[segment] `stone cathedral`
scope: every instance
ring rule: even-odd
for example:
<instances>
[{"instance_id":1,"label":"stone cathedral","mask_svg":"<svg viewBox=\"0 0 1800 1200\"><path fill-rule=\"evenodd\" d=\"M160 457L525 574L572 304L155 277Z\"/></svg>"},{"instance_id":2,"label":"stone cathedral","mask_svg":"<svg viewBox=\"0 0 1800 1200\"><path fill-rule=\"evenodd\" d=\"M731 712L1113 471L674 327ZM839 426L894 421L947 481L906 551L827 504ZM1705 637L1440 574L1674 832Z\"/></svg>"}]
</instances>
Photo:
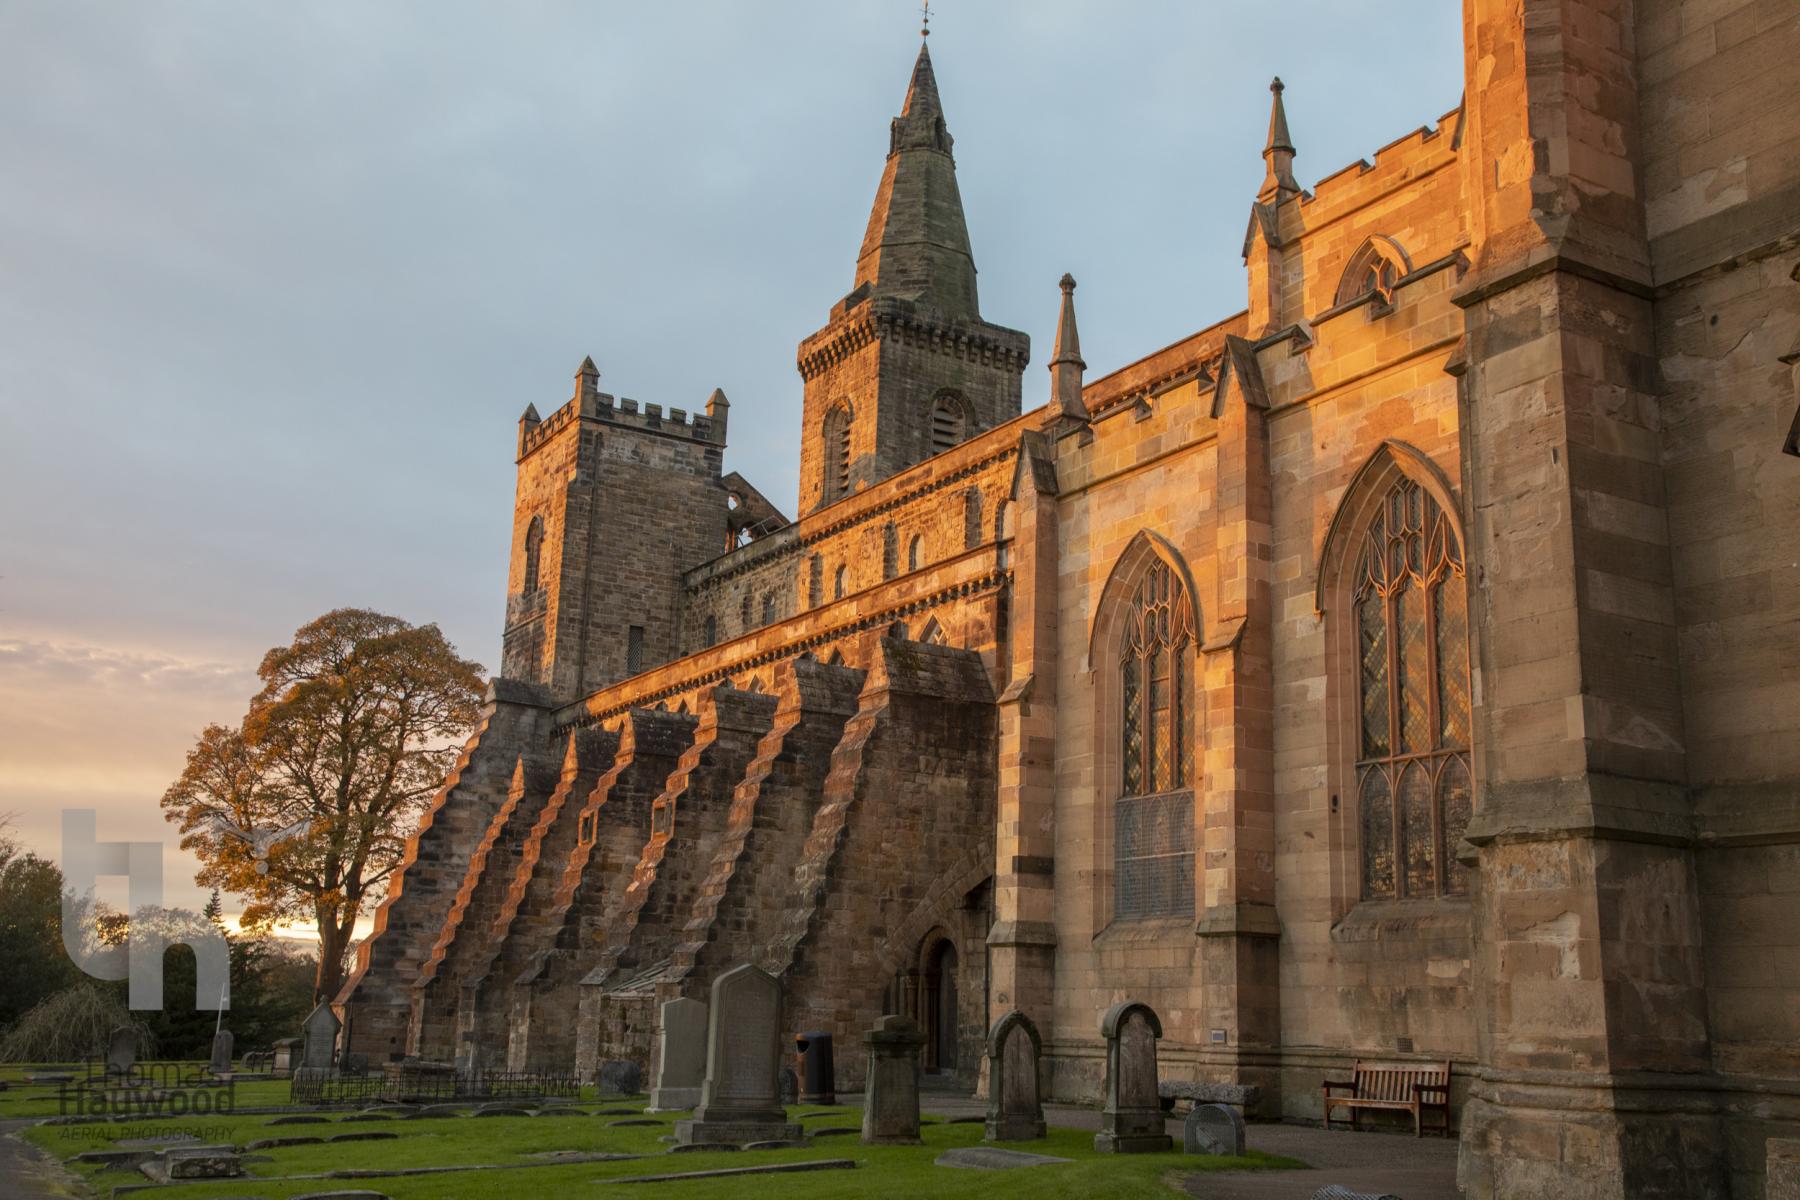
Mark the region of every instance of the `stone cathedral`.
<instances>
[{"instance_id":1,"label":"stone cathedral","mask_svg":"<svg viewBox=\"0 0 1800 1200\"><path fill-rule=\"evenodd\" d=\"M587 359L566 402L521 417L503 661L481 723L415 838L340 1001L355 1051L516 1070L591 1070L603 1059L652 1060L661 1000L704 996L718 972L749 960L784 980L788 1028L832 1030L846 1049L886 1011L921 1020L929 1072L974 1087L989 1022L1018 1007L1040 1028L1053 1095L1092 1100L1103 1085L1102 1011L1129 998L1161 1014L1163 1077L1257 1084L1261 1117L1317 1120L1321 1085L1363 1060L1451 1063L1462 1182L1470 1197L1762 1197L1766 1139L1800 1137L1800 565L1800 11L1764 0L1464 0L1465 95L1454 109L1306 188L1278 80L1261 167L1243 163L1245 227L1168 230L1170 240L1242 238L1246 306L1103 376L1087 372L1068 275L1047 375L1029 373L1029 338L983 314L940 85L922 48L904 94L849 287L799 346L801 485L792 519L723 462L731 408L722 390L691 409L614 398ZM839 1087L860 1083L860 1054L843 1053Z\"/></svg>"}]
</instances>

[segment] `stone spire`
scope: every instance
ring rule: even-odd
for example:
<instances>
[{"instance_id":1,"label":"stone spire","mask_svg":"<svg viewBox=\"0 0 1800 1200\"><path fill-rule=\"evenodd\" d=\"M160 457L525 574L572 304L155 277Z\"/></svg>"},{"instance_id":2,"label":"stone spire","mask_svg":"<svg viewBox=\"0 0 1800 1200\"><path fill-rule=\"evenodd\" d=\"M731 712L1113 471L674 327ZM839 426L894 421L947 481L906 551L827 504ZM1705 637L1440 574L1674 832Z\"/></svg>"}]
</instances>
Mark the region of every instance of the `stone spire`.
<instances>
[{"instance_id":1,"label":"stone spire","mask_svg":"<svg viewBox=\"0 0 1800 1200\"><path fill-rule=\"evenodd\" d=\"M1072 417L1084 421L1088 419L1088 412L1082 397L1083 375L1086 365L1081 356L1073 297L1076 283L1072 275L1065 273L1060 280L1062 295L1059 319L1054 350L1048 366L1052 376L1051 407L1057 416Z\"/></svg>"},{"instance_id":2,"label":"stone spire","mask_svg":"<svg viewBox=\"0 0 1800 1200\"><path fill-rule=\"evenodd\" d=\"M1272 102L1267 144L1263 154L1268 167L1258 198L1267 201L1289 194L1297 194L1301 190L1293 175L1292 166L1296 153L1289 130L1282 94L1284 90L1283 82L1276 76L1270 85Z\"/></svg>"},{"instance_id":3,"label":"stone spire","mask_svg":"<svg viewBox=\"0 0 1800 1200\"><path fill-rule=\"evenodd\" d=\"M930 307L951 318L979 319L975 272L952 156L953 140L948 132L928 48L922 43L912 74L901 114L890 123L890 148L859 255L852 297L867 288L867 294L911 300Z\"/></svg>"}]
</instances>

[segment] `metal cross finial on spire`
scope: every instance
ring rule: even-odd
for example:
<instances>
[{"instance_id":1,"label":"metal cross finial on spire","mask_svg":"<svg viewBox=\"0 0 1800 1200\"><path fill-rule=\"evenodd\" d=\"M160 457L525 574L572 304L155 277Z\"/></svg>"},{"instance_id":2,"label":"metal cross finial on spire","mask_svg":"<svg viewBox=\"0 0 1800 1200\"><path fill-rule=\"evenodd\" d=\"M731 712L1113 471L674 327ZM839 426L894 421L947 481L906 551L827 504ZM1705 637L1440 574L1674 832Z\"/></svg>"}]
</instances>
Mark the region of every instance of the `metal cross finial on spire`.
<instances>
[{"instance_id":1,"label":"metal cross finial on spire","mask_svg":"<svg viewBox=\"0 0 1800 1200\"><path fill-rule=\"evenodd\" d=\"M929 5L929 0L924 0L921 10L922 16L922 21L921 34L922 38L929 36L929 20L930 16Z\"/></svg>"}]
</instances>

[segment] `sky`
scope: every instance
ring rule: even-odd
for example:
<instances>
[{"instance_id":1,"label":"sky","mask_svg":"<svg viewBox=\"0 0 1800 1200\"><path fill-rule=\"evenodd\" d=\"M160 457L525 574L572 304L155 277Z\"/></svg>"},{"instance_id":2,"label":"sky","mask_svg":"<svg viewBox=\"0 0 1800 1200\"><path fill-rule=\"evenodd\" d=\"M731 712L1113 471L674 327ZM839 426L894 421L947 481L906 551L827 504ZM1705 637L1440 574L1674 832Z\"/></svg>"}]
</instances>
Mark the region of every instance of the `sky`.
<instances>
[{"instance_id":1,"label":"sky","mask_svg":"<svg viewBox=\"0 0 1800 1200\"><path fill-rule=\"evenodd\" d=\"M261 653L325 610L357 605L440 626L466 657L498 665L519 413L559 407L584 354L595 357L604 391L694 412L721 386L733 404L727 462L793 515L801 392L794 350L851 286L856 252L920 38L912 0L471 4L448 1L6 0L0 13L0 454L0 810L24 845L58 859L62 808L98 808L101 838L164 841L169 903L205 901L156 804L205 724L241 720ZM1462 88L1460 6L1439 0L1287 0L1283 4L947 0L932 9L931 52L954 144L985 317L1031 334L1025 406L1044 402L1061 273L1072 271L1090 380L1244 308L1242 233L1262 172L1271 75L1281 74L1304 186L1455 108Z\"/></svg>"}]
</instances>

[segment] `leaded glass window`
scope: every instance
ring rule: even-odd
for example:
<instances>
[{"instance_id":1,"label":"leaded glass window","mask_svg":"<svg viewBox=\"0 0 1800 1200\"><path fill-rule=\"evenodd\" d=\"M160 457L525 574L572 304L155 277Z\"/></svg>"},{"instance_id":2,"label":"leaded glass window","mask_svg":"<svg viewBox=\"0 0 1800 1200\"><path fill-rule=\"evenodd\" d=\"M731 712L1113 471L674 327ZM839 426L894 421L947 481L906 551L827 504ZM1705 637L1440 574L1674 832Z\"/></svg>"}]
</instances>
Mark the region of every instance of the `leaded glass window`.
<instances>
[{"instance_id":1,"label":"leaded glass window","mask_svg":"<svg viewBox=\"0 0 1800 1200\"><path fill-rule=\"evenodd\" d=\"M1190 603L1183 585L1167 565L1158 560L1148 570L1129 603L1121 644L1121 795L1115 810L1115 915L1122 919L1192 915L1194 900L1194 847L1192 769L1194 636Z\"/></svg>"},{"instance_id":2,"label":"leaded glass window","mask_svg":"<svg viewBox=\"0 0 1800 1200\"><path fill-rule=\"evenodd\" d=\"M1464 561L1453 527L1433 498L1408 478L1391 487L1366 532L1352 582L1359 679L1356 785L1360 819L1362 895L1371 900L1466 894L1466 872L1452 857L1471 816L1469 659Z\"/></svg>"}]
</instances>

